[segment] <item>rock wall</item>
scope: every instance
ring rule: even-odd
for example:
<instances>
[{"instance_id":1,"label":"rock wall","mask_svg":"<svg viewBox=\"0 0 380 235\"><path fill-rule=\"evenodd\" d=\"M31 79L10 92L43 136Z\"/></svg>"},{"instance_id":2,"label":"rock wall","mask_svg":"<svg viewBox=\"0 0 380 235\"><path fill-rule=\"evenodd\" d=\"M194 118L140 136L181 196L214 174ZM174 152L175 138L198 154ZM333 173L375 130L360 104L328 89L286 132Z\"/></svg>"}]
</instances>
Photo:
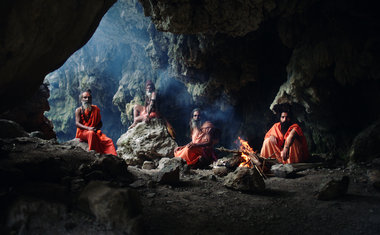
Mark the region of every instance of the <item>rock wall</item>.
<instances>
[{"instance_id":1,"label":"rock wall","mask_svg":"<svg viewBox=\"0 0 380 235\"><path fill-rule=\"evenodd\" d=\"M337 153L344 158L355 137L379 118L380 112L373 107L379 106L380 96L377 91L379 83L378 67L379 57L378 15L369 1L318 0L308 1L289 0L257 1L161 1L140 0L143 10L136 1L118 1L119 10L109 12L122 20L103 32L109 39L100 43L106 48L85 48L77 53L83 57L88 56L90 51L97 51L101 56L88 59L79 58L67 61L75 71L64 70L51 76L63 78L51 83L52 97L62 107L67 104L72 109L76 106L79 89L91 85L96 94L94 99L110 118L108 123L117 123L108 130L118 138L120 130L130 124L132 106L142 101L144 81L152 79L162 95L161 103L162 111L178 132L183 130L181 144L187 141L185 131L190 110L196 106L203 108L207 117L223 128L222 144L228 146L233 144L233 140L238 134L249 139L255 149L259 149L265 132L275 120L271 110L277 104L291 101L298 121L304 129L312 152ZM90 7L83 3L71 2L71 8L52 4L49 13L36 9L36 19L29 14L21 14L27 9L35 9L37 1L20 4L5 2L1 21L2 59L2 97L16 97L11 92L22 81L26 82L26 87L37 87L42 75L61 64L65 58L89 38L84 36L93 31L101 12L111 5L111 1ZM44 25L42 16L57 13L57 9L72 9L76 7L88 15L87 28L76 33L82 22L70 28L64 24L56 26L57 29L65 29L56 34L51 25L41 29L45 34L39 33L35 25ZM70 132L65 132L68 126L72 126L73 114L57 107L56 125L64 135L71 136ZM22 30L21 18L16 17L17 11L32 23L30 30ZM59 94L67 97L59 100L53 88L66 90ZM71 19L61 18L69 25L76 18L71 15ZM58 40L56 36L63 32L66 40ZM118 24L123 24L122 31L115 30ZM112 35L122 35L121 39L111 39ZM151 19L154 25L142 15L142 11ZM35 44L24 39L35 38ZM24 79L26 72L31 79ZM41 48L34 45L49 45ZM19 37L21 32L28 36ZM134 28L134 34L127 30ZM112 74L107 70L113 67ZM121 54L115 53L120 48Z\"/></svg>"},{"instance_id":2,"label":"rock wall","mask_svg":"<svg viewBox=\"0 0 380 235\"><path fill-rule=\"evenodd\" d=\"M188 1L141 1L147 14L159 29L185 35L178 36L176 43L169 46L172 53L168 54L171 67L179 79L185 82L193 97L199 96L209 104L214 104L221 99L224 105L233 105L242 124L240 132L257 145L265 132L274 121L267 109L285 102L292 103L297 118L307 135L310 149L314 152L340 153L340 157L345 157L348 148L357 134L379 118L380 112L374 108L380 104L380 97L375 90L379 85L378 65L379 61L379 37L376 32L379 27L378 15L369 2L353 1L328 1L320 0L303 2L297 1L279 1L263 2L226 1L219 3L208 1L191 5ZM214 16L210 10L210 3L215 8L222 9L229 4L228 9ZM253 20L255 14L261 10L262 14ZM246 14L245 9L257 9ZM238 27L240 23L245 24L245 28ZM234 18L235 13L239 13L239 18Z\"/></svg>"},{"instance_id":3,"label":"rock wall","mask_svg":"<svg viewBox=\"0 0 380 235\"><path fill-rule=\"evenodd\" d=\"M28 132L30 132L44 139L49 139L56 138L56 134L53 130L53 123L43 115L45 111L49 111L50 107L48 101L49 95L50 97L49 90L47 84L41 84L37 92L35 92L31 98L26 100L21 104L13 107L5 112L0 113L0 117L4 119L11 120L19 124Z\"/></svg>"},{"instance_id":4,"label":"rock wall","mask_svg":"<svg viewBox=\"0 0 380 235\"><path fill-rule=\"evenodd\" d=\"M2 111L24 99L18 95L21 94L26 98L31 96L36 91L43 80L46 74L56 69L76 50L85 44L89 39L97 27L101 17L116 0L76 1L78 0L60 1L56 1L49 3L39 0L19 0L13 1L7 0L1 2L0 19L0 78L0 106Z\"/></svg>"},{"instance_id":5,"label":"rock wall","mask_svg":"<svg viewBox=\"0 0 380 235\"><path fill-rule=\"evenodd\" d=\"M146 28L150 21L142 16L142 9L136 1L119 1L109 10L102 20L97 30L91 39L86 45L71 56L62 67L46 76L46 81L50 82L51 96L49 100L52 108L46 115L53 121L59 140L64 141L74 138L76 129L74 111L80 104L78 97L82 90L91 89L93 93L93 103L100 107L103 123L103 131L115 141L125 132L127 123L125 116L125 100L132 100L142 92L143 85L137 82L151 78L154 74L150 65L149 59L145 54L145 45L150 41ZM122 99L118 93L121 89L124 93ZM114 104L119 104L119 109Z\"/></svg>"}]
</instances>

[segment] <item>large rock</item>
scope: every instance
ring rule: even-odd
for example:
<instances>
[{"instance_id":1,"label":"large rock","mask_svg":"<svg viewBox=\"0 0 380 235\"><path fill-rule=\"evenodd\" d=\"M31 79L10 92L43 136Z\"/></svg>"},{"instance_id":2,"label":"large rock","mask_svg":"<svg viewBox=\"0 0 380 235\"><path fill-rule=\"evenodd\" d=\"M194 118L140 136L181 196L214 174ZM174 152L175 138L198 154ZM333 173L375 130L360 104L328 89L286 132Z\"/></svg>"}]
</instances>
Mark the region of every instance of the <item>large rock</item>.
<instances>
[{"instance_id":1,"label":"large rock","mask_svg":"<svg viewBox=\"0 0 380 235\"><path fill-rule=\"evenodd\" d=\"M372 186L378 190L380 190L380 169L371 169L367 171L367 175L369 180L369 182Z\"/></svg>"},{"instance_id":2,"label":"large rock","mask_svg":"<svg viewBox=\"0 0 380 235\"><path fill-rule=\"evenodd\" d=\"M349 151L350 160L357 161L366 161L374 159L380 157L379 147L380 139L380 119L365 129L356 136L351 147Z\"/></svg>"},{"instance_id":3,"label":"large rock","mask_svg":"<svg viewBox=\"0 0 380 235\"><path fill-rule=\"evenodd\" d=\"M254 168L242 167L238 167L235 171L228 174L225 178L224 184L226 187L241 191L248 192L260 192L264 191L265 187L265 183L259 172Z\"/></svg>"},{"instance_id":4,"label":"large rock","mask_svg":"<svg viewBox=\"0 0 380 235\"><path fill-rule=\"evenodd\" d=\"M127 170L127 166L122 158L113 156L85 151L79 147L65 144L60 144L55 140L44 140L39 138L25 137L17 137L9 139L0 139L0 183L2 191L0 206L1 210L0 217L8 219L7 224L3 224L1 231L5 234L19 233L36 234L46 231L50 231L55 234L64 234L68 233L79 234L97 234L99 230L104 231L104 227L114 225L115 233L122 231L133 232L137 226L139 220L134 217L129 220L128 225L120 225L114 217L110 216L109 220L105 220L100 214L97 222L90 218L85 221L83 217L92 217L78 210L78 197L88 182L94 179L108 180L116 183L115 194L114 198L116 203L120 202L121 195L129 194L124 187L132 182L133 177ZM86 225L78 225L76 221L83 221ZM128 211L128 217L135 212ZM4 232L3 228L13 232ZM132 205L137 203L131 199ZM86 211L93 214L92 211Z\"/></svg>"},{"instance_id":5,"label":"large rock","mask_svg":"<svg viewBox=\"0 0 380 235\"><path fill-rule=\"evenodd\" d=\"M24 137L28 136L28 134L19 124L15 122L10 120L0 119L0 127L1 131L0 134L0 138L9 138L20 137Z\"/></svg>"},{"instance_id":6,"label":"large rock","mask_svg":"<svg viewBox=\"0 0 380 235\"><path fill-rule=\"evenodd\" d=\"M15 106L8 110L2 113L0 113L0 117L14 121L21 125L27 132L34 132L34 135L38 135L38 137L45 139L51 139L57 137L53 129L53 123L44 116L44 112L50 110L48 99L50 95L49 90L47 84L42 84L39 88L33 95L31 98L26 100L19 105Z\"/></svg>"},{"instance_id":7,"label":"large rock","mask_svg":"<svg viewBox=\"0 0 380 235\"><path fill-rule=\"evenodd\" d=\"M345 195L347 192L349 184L349 177L347 176L343 176L343 177L336 179L332 179L327 182L322 183L319 190L317 194L317 199L320 200L331 200L336 199Z\"/></svg>"},{"instance_id":8,"label":"large rock","mask_svg":"<svg viewBox=\"0 0 380 235\"><path fill-rule=\"evenodd\" d=\"M162 158L159 162L158 168L157 166L158 171L153 178L153 180L159 183L166 184L175 184L179 183L181 163L181 159L175 158L170 158L172 159L166 158Z\"/></svg>"},{"instance_id":9,"label":"large rock","mask_svg":"<svg viewBox=\"0 0 380 235\"><path fill-rule=\"evenodd\" d=\"M295 175L295 170L292 165L288 164L276 164L272 166L271 167L271 172L273 172L276 177L286 178Z\"/></svg>"},{"instance_id":10,"label":"large rock","mask_svg":"<svg viewBox=\"0 0 380 235\"><path fill-rule=\"evenodd\" d=\"M140 214L142 209L138 192L132 189L126 188L115 188L110 186L108 182L98 181L92 181L83 190L79 197L79 204L80 208L94 215L98 221L112 228L116 227L127 234L142 234L142 227Z\"/></svg>"},{"instance_id":11,"label":"large rock","mask_svg":"<svg viewBox=\"0 0 380 235\"><path fill-rule=\"evenodd\" d=\"M174 155L174 151L177 146L177 144L168 133L166 126L164 121L160 119L153 119L148 123L142 122L136 125L134 128L130 129L119 138L117 142L117 149L118 155L124 159L128 164L133 165L141 165L146 160L159 159L165 157L171 157Z\"/></svg>"}]
</instances>

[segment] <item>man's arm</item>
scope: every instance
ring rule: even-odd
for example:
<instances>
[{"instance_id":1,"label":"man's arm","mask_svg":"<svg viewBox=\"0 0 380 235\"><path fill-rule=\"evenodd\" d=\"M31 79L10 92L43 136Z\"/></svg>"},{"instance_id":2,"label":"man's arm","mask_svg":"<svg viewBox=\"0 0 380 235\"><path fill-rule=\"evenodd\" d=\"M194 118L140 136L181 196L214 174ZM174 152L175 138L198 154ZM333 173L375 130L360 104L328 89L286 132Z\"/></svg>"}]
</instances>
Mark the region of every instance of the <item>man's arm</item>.
<instances>
[{"instance_id":1,"label":"man's arm","mask_svg":"<svg viewBox=\"0 0 380 235\"><path fill-rule=\"evenodd\" d=\"M284 160L285 162L288 159L289 155L289 149L290 147L293 143L295 138L298 136L296 131L293 128L289 134L289 135L285 141L283 150L281 152L281 156Z\"/></svg>"},{"instance_id":2,"label":"man's arm","mask_svg":"<svg viewBox=\"0 0 380 235\"><path fill-rule=\"evenodd\" d=\"M210 135L208 133L207 136L207 141L200 143L196 143L190 142L187 146L189 147L187 148L199 147L203 147L210 146L212 144L212 140Z\"/></svg>"},{"instance_id":3,"label":"man's arm","mask_svg":"<svg viewBox=\"0 0 380 235\"><path fill-rule=\"evenodd\" d=\"M81 129L87 130L89 131L94 130L94 127L89 127L84 125L80 123L81 118L80 117L80 110L81 108L80 107L76 109L75 113L76 127L80 128Z\"/></svg>"}]
</instances>

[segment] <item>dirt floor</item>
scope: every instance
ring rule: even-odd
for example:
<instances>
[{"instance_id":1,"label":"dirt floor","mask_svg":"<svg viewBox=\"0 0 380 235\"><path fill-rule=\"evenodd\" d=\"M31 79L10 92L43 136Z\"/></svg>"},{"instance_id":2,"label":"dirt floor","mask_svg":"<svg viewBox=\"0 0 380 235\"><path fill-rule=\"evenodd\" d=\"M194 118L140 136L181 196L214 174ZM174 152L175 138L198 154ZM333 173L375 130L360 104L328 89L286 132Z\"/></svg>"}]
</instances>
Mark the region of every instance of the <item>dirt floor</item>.
<instances>
[{"instance_id":1,"label":"dirt floor","mask_svg":"<svg viewBox=\"0 0 380 235\"><path fill-rule=\"evenodd\" d=\"M263 194L249 194L229 189L223 185L224 177L218 177L214 175L212 170L192 170L186 174L181 174L181 184L176 186L164 185L154 185L140 189L143 206L144 227L146 234L380 234L380 193L368 182L367 171L367 166L353 165L348 167L322 168L309 169L298 172L295 178L287 178L271 177L265 180L266 188ZM334 178L341 177L345 175L349 176L350 182L347 194L335 200L323 201L316 199L316 192L327 182Z\"/></svg>"}]
</instances>

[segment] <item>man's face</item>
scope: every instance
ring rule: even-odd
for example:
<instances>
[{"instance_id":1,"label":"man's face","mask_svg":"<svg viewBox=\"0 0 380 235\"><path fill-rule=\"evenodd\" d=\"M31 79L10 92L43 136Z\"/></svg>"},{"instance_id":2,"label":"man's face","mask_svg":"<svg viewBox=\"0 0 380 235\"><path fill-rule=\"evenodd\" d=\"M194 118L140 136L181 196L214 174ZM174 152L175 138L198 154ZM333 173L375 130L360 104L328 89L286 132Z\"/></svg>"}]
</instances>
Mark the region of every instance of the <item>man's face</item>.
<instances>
[{"instance_id":1,"label":"man's face","mask_svg":"<svg viewBox=\"0 0 380 235\"><path fill-rule=\"evenodd\" d=\"M92 97L90 93L88 92L84 92L82 95L82 103L89 104L93 103L92 102Z\"/></svg>"},{"instance_id":2,"label":"man's face","mask_svg":"<svg viewBox=\"0 0 380 235\"><path fill-rule=\"evenodd\" d=\"M153 91L153 88L152 84L148 83L146 86L146 91L151 92Z\"/></svg>"},{"instance_id":3,"label":"man's face","mask_svg":"<svg viewBox=\"0 0 380 235\"><path fill-rule=\"evenodd\" d=\"M290 116L289 118L288 113L284 112L281 113L280 121L282 124L285 123L289 123L290 121Z\"/></svg>"},{"instance_id":4,"label":"man's face","mask_svg":"<svg viewBox=\"0 0 380 235\"><path fill-rule=\"evenodd\" d=\"M193 117L192 117L194 121L199 121L201 117L200 118L200 113L197 111L196 110L193 114Z\"/></svg>"}]
</instances>

